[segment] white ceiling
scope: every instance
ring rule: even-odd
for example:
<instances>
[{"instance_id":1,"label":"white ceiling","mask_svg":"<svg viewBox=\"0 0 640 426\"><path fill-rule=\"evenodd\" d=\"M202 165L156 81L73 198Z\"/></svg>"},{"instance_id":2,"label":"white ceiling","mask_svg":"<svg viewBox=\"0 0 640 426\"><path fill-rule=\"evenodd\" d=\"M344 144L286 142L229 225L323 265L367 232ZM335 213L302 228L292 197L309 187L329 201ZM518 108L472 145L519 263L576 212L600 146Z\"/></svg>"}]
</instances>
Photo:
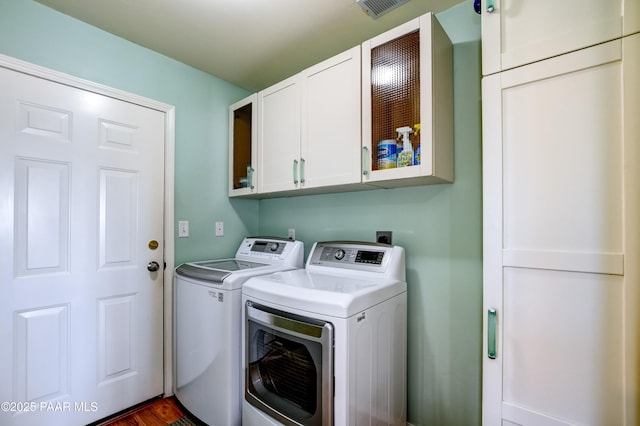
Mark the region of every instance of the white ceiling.
<instances>
[{"instance_id":1,"label":"white ceiling","mask_svg":"<svg viewBox=\"0 0 640 426\"><path fill-rule=\"evenodd\" d=\"M437 13L464 1L462 0L412 0L375 20L368 16L354 0L37 0L38 2L111 33L252 91L258 91L299 71L358 44L378 34L429 11Z\"/></svg>"}]
</instances>

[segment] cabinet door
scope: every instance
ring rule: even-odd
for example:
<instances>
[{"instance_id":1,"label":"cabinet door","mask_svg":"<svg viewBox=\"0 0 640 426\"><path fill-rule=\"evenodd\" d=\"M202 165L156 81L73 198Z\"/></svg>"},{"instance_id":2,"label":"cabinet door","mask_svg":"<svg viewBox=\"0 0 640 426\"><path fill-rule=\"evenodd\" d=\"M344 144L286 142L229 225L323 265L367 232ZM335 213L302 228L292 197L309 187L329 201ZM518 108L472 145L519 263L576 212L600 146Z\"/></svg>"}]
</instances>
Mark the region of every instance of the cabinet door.
<instances>
[{"instance_id":1,"label":"cabinet door","mask_svg":"<svg viewBox=\"0 0 640 426\"><path fill-rule=\"evenodd\" d=\"M258 94L260 115L258 119L259 137L260 142L258 150L259 154L258 187L260 193L266 193L296 189L300 186L299 168L300 156L300 133L301 111L300 77L294 76L266 89Z\"/></svg>"},{"instance_id":2,"label":"cabinet door","mask_svg":"<svg viewBox=\"0 0 640 426\"><path fill-rule=\"evenodd\" d=\"M361 94L360 75L361 71L360 45L302 72L302 149L300 161L300 175L302 187L309 188L348 184L360 182L361 116L360 98Z\"/></svg>"},{"instance_id":3,"label":"cabinet door","mask_svg":"<svg viewBox=\"0 0 640 426\"><path fill-rule=\"evenodd\" d=\"M363 43L362 48L362 88L363 181L376 186L388 187L447 182L453 181L453 140L452 49L450 40L433 14L428 13ZM419 132L409 135L415 156L420 150L420 162L415 161L413 166L396 167L396 158L389 150L398 136L396 129L403 127L420 128Z\"/></svg>"},{"instance_id":4,"label":"cabinet door","mask_svg":"<svg viewBox=\"0 0 640 426\"><path fill-rule=\"evenodd\" d=\"M257 189L255 169L257 165L257 93L233 104L229 108L229 196L239 196L256 193Z\"/></svg>"},{"instance_id":5,"label":"cabinet door","mask_svg":"<svg viewBox=\"0 0 640 426\"><path fill-rule=\"evenodd\" d=\"M568 0L564 1L550 0L527 1L517 0L482 0L482 29L483 75L488 75L493 73L566 53L640 31L640 8L638 0Z\"/></svg>"},{"instance_id":6,"label":"cabinet door","mask_svg":"<svg viewBox=\"0 0 640 426\"><path fill-rule=\"evenodd\" d=\"M637 118L640 113L640 35L635 35L484 78L483 87L484 300L483 421L484 425L557 425L580 424L603 425L637 425L639 421L637 393L640 361L638 333L640 294L640 132Z\"/></svg>"}]
</instances>

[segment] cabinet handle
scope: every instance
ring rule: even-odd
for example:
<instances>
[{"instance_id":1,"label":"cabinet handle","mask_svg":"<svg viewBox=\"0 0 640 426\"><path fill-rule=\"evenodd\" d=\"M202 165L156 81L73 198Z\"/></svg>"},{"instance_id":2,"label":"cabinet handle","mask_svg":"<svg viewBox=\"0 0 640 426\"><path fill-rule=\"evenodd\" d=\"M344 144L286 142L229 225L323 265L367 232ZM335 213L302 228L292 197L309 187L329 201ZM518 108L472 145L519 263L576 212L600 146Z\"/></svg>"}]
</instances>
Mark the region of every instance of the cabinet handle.
<instances>
[{"instance_id":1,"label":"cabinet handle","mask_svg":"<svg viewBox=\"0 0 640 426\"><path fill-rule=\"evenodd\" d=\"M299 160L295 159L293 161L293 183L297 185L299 180L298 179L298 161Z\"/></svg>"},{"instance_id":2,"label":"cabinet handle","mask_svg":"<svg viewBox=\"0 0 640 426\"><path fill-rule=\"evenodd\" d=\"M366 176L370 173L367 169L368 148L368 146L367 148L366 146L362 148L362 156L361 163L362 173L365 177Z\"/></svg>"},{"instance_id":3,"label":"cabinet handle","mask_svg":"<svg viewBox=\"0 0 640 426\"><path fill-rule=\"evenodd\" d=\"M487 3L486 12L491 14L492 13L494 12L495 8L494 4L494 0L487 0Z\"/></svg>"},{"instance_id":4,"label":"cabinet handle","mask_svg":"<svg viewBox=\"0 0 640 426\"><path fill-rule=\"evenodd\" d=\"M247 171L248 185L253 191L254 187L253 177L254 173L254 169L249 165L248 167L247 165Z\"/></svg>"},{"instance_id":5,"label":"cabinet handle","mask_svg":"<svg viewBox=\"0 0 640 426\"><path fill-rule=\"evenodd\" d=\"M302 158L300 160L300 182L301 184L305 183L305 160L306 159Z\"/></svg>"},{"instance_id":6,"label":"cabinet handle","mask_svg":"<svg viewBox=\"0 0 640 426\"><path fill-rule=\"evenodd\" d=\"M496 350L496 343L497 313L495 309L488 309L487 336L487 354L488 358L492 359L496 359L497 355Z\"/></svg>"}]
</instances>

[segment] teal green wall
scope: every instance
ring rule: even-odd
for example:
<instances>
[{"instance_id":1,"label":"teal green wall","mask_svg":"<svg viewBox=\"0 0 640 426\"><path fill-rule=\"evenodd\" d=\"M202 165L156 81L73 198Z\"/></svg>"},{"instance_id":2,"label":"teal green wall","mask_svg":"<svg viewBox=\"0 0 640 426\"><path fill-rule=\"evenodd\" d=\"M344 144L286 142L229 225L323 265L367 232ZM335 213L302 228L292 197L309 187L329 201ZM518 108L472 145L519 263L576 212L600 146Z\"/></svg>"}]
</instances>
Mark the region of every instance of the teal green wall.
<instances>
[{"instance_id":1,"label":"teal green wall","mask_svg":"<svg viewBox=\"0 0 640 426\"><path fill-rule=\"evenodd\" d=\"M416 426L479 425L481 397L481 230L480 77L479 18L473 13L471 0L437 15L454 43L455 149L456 180L454 184L265 200L228 200L227 195L227 106L248 94L244 90L219 79L61 14L30 0L0 0L0 53L176 106L175 220L190 220L190 238L176 238L176 264L189 260L231 256L242 236L259 233L285 235L289 227L296 228L297 237L305 242L308 250L314 241L336 239L374 240L376 230L392 230L394 242L407 249L407 277L409 293L408 368L408 420ZM214 237L214 221L225 221L225 237Z\"/></svg>"},{"instance_id":2,"label":"teal green wall","mask_svg":"<svg viewBox=\"0 0 640 426\"><path fill-rule=\"evenodd\" d=\"M455 121L455 183L451 184L265 200L260 201L259 216L259 230L261 234L285 235L288 228L296 228L296 238L304 241L307 251L314 241L341 239L375 241L375 230L392 230L394 244L405 246L408 289L408 420L415 425L480 425L481 368L482 246L481 238L482 218L481 191L480 54L478 41L457 44L454 49Z\"/></svg>"},{"instance_id":3,"label":"teal green wall","mask_svg":"<svg viewBox=\"0 0 640 426\"><path fill-rule=\"evenodd\" d=\"M257 202L250 200L229 200L227 196L227 183L228 105L247 95L246 91L220 79L76 20L30 0L0 0L0 53L101 84L153 99L175 106L175 220L190 220L190 238L175 238L176 264L186 260L231 256L242 236L257 233ZM214 237L214 221L225 221L225 237Z\"/></svg>"},{"instance_id":4,"label":"teal green wall","mask_svg":"<svg viewBox=\"0 0 640 426\"><path fill-rule=\"evenodd\" d=\"M451 184L262 200L259 206L259 233L267 235L286 235L288 228L296 228L296 238L304 241L307 253L314 241L341 239L375 241L375 230L392 230L394 244L405 246L408 290L408 421L417 426L464 426L479 425L481 420L482 246L481 118L479 18L474 14L470 0L438 16L445 29L454 42L454 101L455 183Z\"/></svg>"}]
</instances>

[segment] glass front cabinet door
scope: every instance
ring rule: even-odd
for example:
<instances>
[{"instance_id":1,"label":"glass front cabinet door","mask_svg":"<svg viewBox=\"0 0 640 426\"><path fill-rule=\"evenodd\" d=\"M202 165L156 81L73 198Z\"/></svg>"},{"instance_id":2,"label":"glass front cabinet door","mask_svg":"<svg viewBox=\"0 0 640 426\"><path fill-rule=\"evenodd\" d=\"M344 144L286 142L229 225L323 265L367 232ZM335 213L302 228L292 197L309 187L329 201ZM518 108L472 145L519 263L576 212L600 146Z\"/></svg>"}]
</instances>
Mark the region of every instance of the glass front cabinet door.
<instances>
[{"instance_id":1,"label":"glass front cabinet door","mask_svg":"<svg viewBox=\"0 0 640 426\"><path fill-rule=\"evenodd\" d=\"M229 196L235 196L248 195L257 193L255 166L257 162L257 95L254 94L229 106Z\"/></svg>"},{"instance_id":2,"label":"glass front cabinet door","mask_svg":"<svg viewBox=\"0 0 640 426\"><path fill-rule=\"evenodd\" d=\"M428 13L363 43L362 48L362 132L363 136L362 157L362 168L363 182L382 187L390 187L453 182L453 62L451 42L434 15Z\"/></svg>"}]
</instances>

